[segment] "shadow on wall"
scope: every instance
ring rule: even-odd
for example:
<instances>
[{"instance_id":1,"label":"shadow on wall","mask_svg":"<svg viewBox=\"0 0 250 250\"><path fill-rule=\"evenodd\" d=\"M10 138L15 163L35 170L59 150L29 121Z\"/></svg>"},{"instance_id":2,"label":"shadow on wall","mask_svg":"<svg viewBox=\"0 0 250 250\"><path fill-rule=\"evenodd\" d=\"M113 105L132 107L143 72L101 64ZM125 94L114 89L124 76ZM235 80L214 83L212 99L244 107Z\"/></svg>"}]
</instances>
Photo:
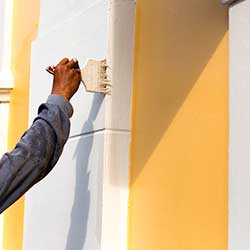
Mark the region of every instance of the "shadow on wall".
<instances>
[{"instance_id":1,"label":"shadow on wall","mask_svg":"<svg viewBox=\"0 0 250 250\"><path fill-rule=\"evenodd\" d=\"M132 159L133 164L132 168L131 183L133 184L144 167L145 164L169 126L192 88L197 81L217 47L227 32L227 9L220 5L218 1L203 1L197 0L185 1L181 0L169 1L157 1L153 4L149 1L138 0L137 5L136 36L135 47L134 89L133 116L133 138Z\"/></svg>"},{"instance_id":2,"label":"shadow on wall","mask_svg":"<svg viewBox=\"0 0 250 250\"><path fill-rule=\"evenodd\" d=\"M76 175L74 203L71 211L71 215L70 228L68 233L67 242L65 250L82 250L84 247L86 239L89 215L90 203L89 178L90 178L89 161L90 156L92 149L94 136L90 135L86 135L83 140L79 140L74 156L76 159ZM92 129L89 131L93 131L93 123L95 120L102 104L104 97L103 95L95 94L92 104L90 113L88 119L83 126L82 131L86 131L86 127ZM97 202L101 202L102 198L101 189L97 188L99 192ZM99 224L98 219L101 219L101 211L97 211L96 217ZM101 235L97 235L97 241L100 242ZM98 204L97 205L97 209L102 207ZM99 174L101 172L97 170Z\"/></svg>"}]
</instances>

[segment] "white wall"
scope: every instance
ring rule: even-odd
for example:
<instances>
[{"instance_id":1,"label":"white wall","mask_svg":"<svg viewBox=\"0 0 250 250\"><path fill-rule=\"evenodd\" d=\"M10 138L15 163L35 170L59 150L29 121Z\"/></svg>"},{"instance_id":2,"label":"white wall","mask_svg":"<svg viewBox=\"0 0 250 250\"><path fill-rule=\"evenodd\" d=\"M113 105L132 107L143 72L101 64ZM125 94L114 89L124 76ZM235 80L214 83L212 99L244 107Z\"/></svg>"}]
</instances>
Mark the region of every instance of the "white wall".
<instances>
[{"instance_id":1,"label":"white wall","mask_svg":"<svg viewBox=\"0 0 250 250\"><path fill-rule=\"evenodd\" d=\"M245 1L240 1L230 7L230 22L229 26L230 34L230 136L229 159L229 250L250 250L250 34L249 30L250 26L250 0Z\"/></svg>"},{"instance_id":2,"label":"white wall","mask_svg":"<svg viewBox=\"0 0 250 250\"><path fill-rule=\"evenodd\" d=\"M74 115L71 121L71 133L63 154L56 167L49 176L26 194L24 229L24 250L62 250L80 250L84 249L93 250L122 250L126 248L128 193L128 177L130 134L131 89L132 82L134 13L135 7L134 1L128 0L121 1L93 0L78 1L66 0L55 1L41 0L40 22L38 39L33 43L32 50L31 80L30 93L30 124L35 117L39 104L45 100L51 88L52 78L45 70L46 66L57 63L62 57L77 57L82 66L87 58L107 58L112 70L109 73L113 83L112 96L86 93L82 85L72 100Z\"/></svg>"}]
</instances>

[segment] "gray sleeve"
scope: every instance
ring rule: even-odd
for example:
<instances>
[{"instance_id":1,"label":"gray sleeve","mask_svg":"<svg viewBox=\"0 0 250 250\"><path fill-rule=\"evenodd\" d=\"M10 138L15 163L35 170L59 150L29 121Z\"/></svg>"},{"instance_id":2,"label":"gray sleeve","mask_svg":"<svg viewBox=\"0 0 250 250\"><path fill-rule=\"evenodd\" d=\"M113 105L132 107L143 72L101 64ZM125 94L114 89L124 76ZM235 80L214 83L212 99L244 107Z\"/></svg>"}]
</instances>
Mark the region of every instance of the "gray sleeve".
<instances>
[{"instance_id":1,"label":"gray sleeve","mask_svg":"<svg viewBox=\"0 0 250 250\"><path fill-rule=\"evenodd\" d=\"M38 115L35 119L32 125L23 135L13 151L4 154L0 160L0 213L12 204L23 195L26 191L43 178L50 172L57 162L63 150L64 145L69 136L70 126L70 122L69 118L73 115L73 109L70 103L63 97L59 95L49 95L47 102L41 105L38 110Z\"/></svg>"}]
</instances>

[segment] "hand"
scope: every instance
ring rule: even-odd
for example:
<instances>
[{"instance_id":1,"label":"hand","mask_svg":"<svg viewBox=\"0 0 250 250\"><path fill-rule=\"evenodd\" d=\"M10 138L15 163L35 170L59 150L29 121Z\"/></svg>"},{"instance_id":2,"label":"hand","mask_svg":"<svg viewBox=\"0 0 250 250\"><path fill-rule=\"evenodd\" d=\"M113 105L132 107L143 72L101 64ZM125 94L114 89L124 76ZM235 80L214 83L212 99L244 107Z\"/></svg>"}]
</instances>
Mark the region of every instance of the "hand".
<instances>
[{"instance_id":1,"label":"hand","mask_svg":"<svg viewBox=\"0 0 250 250\"><path fill-rule=\"evenodd\" d=\"M75 59L70 60L67 58L63 58L57 66L53 68L54 73L53 86L51 94L56 94L64 96L66 99L70 100L71 98L75 93L78 89L80 84L81 78L80 67L79 69L78 61Z\"/></svg>"}]
</instances>

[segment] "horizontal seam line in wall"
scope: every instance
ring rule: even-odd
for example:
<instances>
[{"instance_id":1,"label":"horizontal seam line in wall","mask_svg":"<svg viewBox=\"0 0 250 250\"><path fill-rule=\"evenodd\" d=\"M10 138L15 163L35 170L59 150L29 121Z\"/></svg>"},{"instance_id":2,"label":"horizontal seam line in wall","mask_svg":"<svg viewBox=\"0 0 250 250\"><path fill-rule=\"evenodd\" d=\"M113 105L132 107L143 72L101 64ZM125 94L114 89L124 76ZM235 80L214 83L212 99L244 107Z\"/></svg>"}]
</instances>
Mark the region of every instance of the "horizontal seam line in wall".
<instances>
[{"instance_id":1,"label":"horizontal seam line in wall","mask_svg":"<svg viewBox=\"0 0 250 250\"><path fill-rule=\"evenodd\" d=\"M107 131L108 132L114 132L125 133L129 134L131 132L130 130L122 129L110 129L102 128L104 129L99 129L88 132L82 133L75 135L69 136L69 139L83 136L87 136L93 134L97 134L101 132Z\"/></svg>"}]
</instances>

